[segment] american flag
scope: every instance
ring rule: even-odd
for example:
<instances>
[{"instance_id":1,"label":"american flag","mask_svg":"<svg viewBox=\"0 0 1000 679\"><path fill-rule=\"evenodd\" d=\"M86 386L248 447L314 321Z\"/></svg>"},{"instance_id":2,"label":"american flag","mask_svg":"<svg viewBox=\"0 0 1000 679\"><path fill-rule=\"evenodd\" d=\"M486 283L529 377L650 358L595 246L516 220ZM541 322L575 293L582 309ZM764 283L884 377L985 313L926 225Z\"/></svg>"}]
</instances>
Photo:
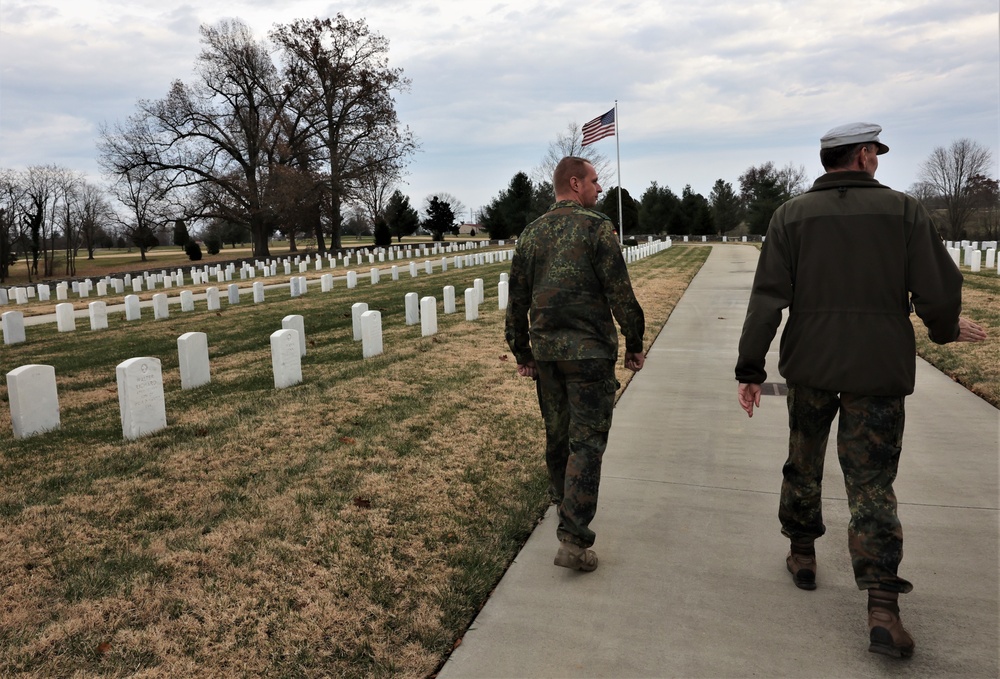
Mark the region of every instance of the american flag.
<instances>
[{"instance_id":1,"label":"american flag","mask_svg":"<svg viewBox=\"0 0 1000 679\"><path fill-rule=\"evenodd\" d=\"M581 129L583 134L582 146L586 146L606 137L615 135L615 109L613 108L604 114L584 124Z\"/></svg>"}]
</instances>

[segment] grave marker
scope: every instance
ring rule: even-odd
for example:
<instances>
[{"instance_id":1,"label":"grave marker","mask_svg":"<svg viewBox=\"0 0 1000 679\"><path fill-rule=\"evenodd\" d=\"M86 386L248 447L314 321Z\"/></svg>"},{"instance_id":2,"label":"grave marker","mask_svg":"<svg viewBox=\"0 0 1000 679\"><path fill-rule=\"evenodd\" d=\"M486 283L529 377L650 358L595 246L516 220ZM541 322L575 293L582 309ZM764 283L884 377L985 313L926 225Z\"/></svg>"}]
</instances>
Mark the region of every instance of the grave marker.
<instances>
[{"instance_id":1,"label":"grave marker","mask_svg":"<svg viewBox=\"0 0 1000 679\"><path fill-rule=\"evenodd\" d=\"M117 366L116 371L123 436L126 440L134 440L143 436L160 430L166 427L166 419L161 366L160 360L152 357L139 357L126 360Z\"/></svg>"},{"instance_id":2,"label":"grave marker","mask_svg":"<svg viewBox=\"0 0 1000 679\"><path fill-rule=\"evenodd\" d=\"M133 294L129 294L124 299L126 321L133 321L141 319L141 311L140 300L138 296Z\"/></svg>"},{"instance_id":3,"label":"grave marker","mask_svg":"<svg viewBox=\"0 0 1000 679\"><path fill-rule=\"evenodd\" d=\"M363 347L363 358L368 358L379 355L383 353L383 341L382 332L381 313L375 309L361 314L362 337Z\"/></svg>"},{"instance_id":4,"label":"grave marker","mask_svg":"<svg viewBox=\"0 0 1000 679\"><path fill-rule=\"evenodd\" d=\"M356 341L361 341L363 337L361 321L362 314L368 311L368 303L359 302L352 305L352 321L353 339Z\"/></svg>"},{"instance_id":5,"label":"grave marker","mask_svg":"<svg viewBox=\"0 0 1000 679\"><path fill-rule=\"evenodd\" d=\"M275 389L282 389L302 382L301 361L298 334L296 330L290 329L282 329L271 334L270 339L272 358L272 366Z\"/></svg>"},{"instance_id":6,"label":"grave marker","mask_svg":"<svg viewBox=\"0 0 1000 679\"><path fill-rule=\"evenodd\" d=\"M177 342L181 386L182 390L192 389L210 382L210 367L207 334L202 332L187 332L178 337Z\"/></svg>"},{"instance_id":7,"label":"grave marker","mask_svg":"<svg viewBox=\"0 0 1000 679\"><path fill-rule=\"evenodd\" d=\"M7 345L22 343L26 341L23 315L21 311L9 311L4 313L0 317L4 339L4 343Z\"/></svg>"},{"instance_id":8,"label":"grave marker","mask_svg":"<svg viewBox=\"0 0 1000 679\"><path fill-rule=\"evenodd\" d=\"M75 331L75 318L73 305L70 303L62 303L56 305L55 309L58 332L70 332Z\"/></svg>"},{"instance_id":9,"label":"grave marker","mask_svg":"<svg viewBox=\"0 0 1000 679\"><path fill-rule=\"evenodd\" d=\"M60 428L60 420L58 398L54 366L32 364L16 368L6 374L12 426L15 438L21 439Z\"/></svg>"},{"instance_id":10,"label":"grave marker","mask_svg":"<svg viewBox=\"0 0 1000 679\"><path fill-rule=\"evenodd\" d=\"M88 304L90 325L92 331L100 330L108 328L107 311L107 306L105 301L95 301Z\"/></svg>"},{"instance_id":11,"label":"grave marker","mask_svg":"<svg viewBox=\"0 0 1000 679\"><path fill-rule=\"evenodd\" d=\"M406 294L404 297L405 313L405 323L407 326L415 324L419 322L419 310L417 293L412 292Z\"/></svg>"},{"instance_id":12,"label":"grave marker","mask_svg":"<svg viewBox=\"0 0 1000 679\"><path fill-rule=\"evenodd\" d=\"M452 314L456 312L456 307L455 290L454 286L449 285L444 287L443 291L444 309L444 314Z\"/></svg>"},{"instance_id":13,"label":"grave marker","mask_svg":"<svg viewBox=\"0 0 1000 679\"><path fill-rule=\"evenodd\" d=\"M426 296L420 299L420 311L421 333L424 337L436 334L438 330L437 323L437 314L436 299L431 296Z\"/></svg>"},{"instance_id":14,"label":"grave marker","mask_svg":"<svg viewBox=\"0 0 1000 679\"><path fill-rule=\"evenodd\" d=\"M168 296L164 293L155 293L152 298L154 314L154 320L165 319L169 317Z\"/></svg>"},{"instance_id":15,"label":"grave marker","mask_svg":"<svg viewBox=\"0 0 1000 679\"><path fill-rule=\"evenodd\" d=\"M221 309L220 298L220 293L218 287L212 287L207 288L206 293L207 307L209 311L217 311Z\"/></svg>"},{"instance_id":16,"label":"grave marker","mask_svg":"<svg viewBox=\"0 0 1000 679\"><path fill-rule=\"evenodd\" d=\"M304 317L301 315L287 315L282 320L282 328L295 330L298 336L300 352L300 356L306 356L307 349L306 346L306 340L304 324Z\"/></svg>"}]
</instances>

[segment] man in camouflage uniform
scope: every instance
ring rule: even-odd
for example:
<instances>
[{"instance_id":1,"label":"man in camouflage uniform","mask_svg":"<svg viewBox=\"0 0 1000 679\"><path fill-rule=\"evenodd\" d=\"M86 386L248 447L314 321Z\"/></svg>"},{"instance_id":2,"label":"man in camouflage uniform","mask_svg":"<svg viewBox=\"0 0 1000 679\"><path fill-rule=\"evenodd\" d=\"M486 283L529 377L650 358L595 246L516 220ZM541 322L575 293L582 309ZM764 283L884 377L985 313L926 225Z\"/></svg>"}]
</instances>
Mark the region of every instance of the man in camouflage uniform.
<instances>
[{"instance_id":1,"label":"man in camouflage uniform","mask_svg":"<svg viewBox=\"0 0 1000 679\"><path fill-rule=\"evenodd\" d=\"M788 383L789 449L783 472L779 511L782 533L791 540L786 565L797 588L816 589L815 539L825 534L821 505L823 465L831 423L838 413L837 451L844 475L851 519L848 528L848 541L857 587L868 592L869 651L897 657L911 656L915 644L899 619L898 595L913 589L897 572L902 556L902 533L892 484L896 476L904 426L904 396L913 392L915 376L915 340L909 313L914 310L936 343L983 340L986 334L980 326L960 316L962 277L941 241L926 211L911 197L885 187L874 179L879 157L890 149L879 141L880 126L856 122L833 129L821 139L820 158L826 171L809 190L778 208L773 216L760 254L740 344L736 374L739 402L750 417L760 404L761 384L765 379L764 360L785 308L790 310L780 347L779 370Z\"/></svg>"},{"instance_id":2,"label":"man in camouflage uniform","mask_svg":"<svg viewBox=\"0 0 1000 679\"><path fill-rule=\"evenodd\" d=\"M618 335L613 318L618 321L626 340L625 367L636 372L643 367L644 314L634 295L623 256L609 218L593 209L601 190L595 168L585 159L567 156L557 165L553 178L556 201L547 213L528 225L518 239L511 265L505 337L516 359L518 374L536 379L539 402L546 429L546 458L552 496L558 507L559 524L556 532L560 543L554 564L576 570L593 571L597 566L597 555L590 549L596 536L589 526L596 513L602 458L607 442L618 385L614 368L618 353Z\"/></svg>"}]
</instances>

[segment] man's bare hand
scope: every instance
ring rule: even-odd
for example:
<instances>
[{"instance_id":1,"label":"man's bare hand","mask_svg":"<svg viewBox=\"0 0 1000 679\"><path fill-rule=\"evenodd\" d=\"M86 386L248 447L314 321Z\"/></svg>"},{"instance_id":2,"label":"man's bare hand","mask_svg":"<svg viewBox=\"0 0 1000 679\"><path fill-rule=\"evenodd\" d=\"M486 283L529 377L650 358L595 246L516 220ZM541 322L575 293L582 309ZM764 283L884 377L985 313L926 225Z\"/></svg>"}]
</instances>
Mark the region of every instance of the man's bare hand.
<instances>
[{"instance_id":1,"label":"man's bare hand","mask_svg":"<svg viewBox=\"0 0 1000 679\"><path fill-rule=\"evenodd\" d=\"M517 370L518 374L523 377L529 377L533 379L537 378L537 367L535 362L532 360L524 364L517 364Z\"/></svg>"},{"instance_id":2,"label":"man's bare hand","mask_svg":"<svg viewBox=\"0 0 1000 679\"><path fill-rule=\"evenodd\" d=\"M956 341L961 342L979 342L987 339L987 334L984 328L978 324L965 317L960 317L959 322L959 334Z\"/></svg>"},{"instance_id":3,"label":"man's bare hand","mask_svg":"<svg viewBox=\"0 0 1000 679\"><path fill-rule=\"evenodd\" d=\"M738 389L738 398L740 405L748 415L748 417L752 417L754 408L760 406L761 388L759 384L744 383L740 383Z\"/></svg>"},{"instance_id":4,"label":"man's bare hand","mask_svg":"<svg viewBox=\"0 0 1000 679\"><path fill-rule=\"evenodd\" d=\"M625 368L634 372L641 370L644 364L645 358L644 352L626 352L624 364Z\"/></svg>"}]
</instances>

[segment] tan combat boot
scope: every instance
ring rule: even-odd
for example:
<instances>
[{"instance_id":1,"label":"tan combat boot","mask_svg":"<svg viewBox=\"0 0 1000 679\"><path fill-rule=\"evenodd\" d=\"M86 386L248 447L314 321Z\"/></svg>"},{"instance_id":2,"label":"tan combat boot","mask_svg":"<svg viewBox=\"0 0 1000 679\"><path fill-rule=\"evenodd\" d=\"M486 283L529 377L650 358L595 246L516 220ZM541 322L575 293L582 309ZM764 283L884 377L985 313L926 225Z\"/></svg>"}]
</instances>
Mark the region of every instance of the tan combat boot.
<instances>
[{"instance_id":1,"label":"tan combat boot","mask_svg":"<svg viewBox=\"0 0 1000 679\"><path fill-rule=\"evenodd\" d=\"M814 548L810 543L808 546L792 543L790 552L786 558L786 567L792 575L795 585L801 589L808 590L815 590L817 565Z\"/></svg>"},{"instance_id":2,"label":"tan combat boot","mask_svg":"<svg viewBox=\"0 0 1000 679\"><path fill-rule=\"evenodd\" d=\"M870 642L869 651L898 658L903 658L912 656L915 646L914 640L904 628L899 616L898 593L874 589L869 589L868 612L868 624L870 632Z\"/></svg>"},{"instance_id":3,"label":"tan combat boot","mask_svg":"<svg viewBox=\"0 0 1000 679\"><path fill-rule=\"evenodd\" d=\"M554 560L555 565L585 572L590 572L596 570L598 563L598 558L594 551L579 546L569 541L561 541L560 547Z\"/></svg>"}]
</instances>

